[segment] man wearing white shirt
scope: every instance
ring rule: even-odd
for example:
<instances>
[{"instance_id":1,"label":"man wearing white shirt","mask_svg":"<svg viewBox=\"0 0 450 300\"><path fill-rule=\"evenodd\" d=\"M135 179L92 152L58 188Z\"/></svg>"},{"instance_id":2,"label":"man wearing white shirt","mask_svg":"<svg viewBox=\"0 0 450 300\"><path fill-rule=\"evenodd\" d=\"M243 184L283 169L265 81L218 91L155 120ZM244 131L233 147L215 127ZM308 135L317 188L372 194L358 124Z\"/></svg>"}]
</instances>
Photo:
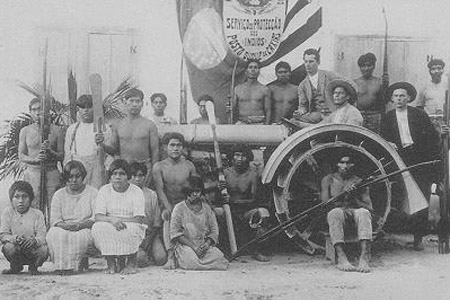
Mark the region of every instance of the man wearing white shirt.
<instances>
[{"instance_id":1,"label":"man wearing white shirt","mask_svg":"<svg viewBox=\"0 0 450 300\"><path fill-rule=\"evenodd\" d=\"M83 163L87 171L87 175L85 178L86 184L99 188L99 183L95 183L93 180L93 174L97 164L96 159L98 144L103 143L105 139L110 139L111 131L107 125L105 134L94 132L94 122L92 96L90 95L83 95L78 98L76 103L78 110L79 121L69 126L66 132L64 148L64 165L71 160L77 160Z\"/></svg>"},{"instance_id":2,"label":"man wearing white shirt","mask_svg":"<svg viewBox=\"0 0 450 300\"><path fill-rule=\"evenodd\" d=\"M388 94L394 104L395 108L387 113L382 119L381 126L381 136L391 143L398 152L407 166L440 158L440 141L439 134L434 127L425 111L408 105L408 103L414 100L417 94L416 89L410 83L404 82L397 82L390 86L388 90ZM431 185L436 179L436 171L432 166L412 169L411 173L419 186L426 199L429 201L431 193ZM414 235L414 249L419 250L423 250L422 236L426 234L427 228L427 216L421 214L419 218L414 219L411 230Z\"/></svg>"},{"instance_id":3,"label":"man wearing white shirt","mask_svg":"<svg viewBox=\"0 0 450 300\"><path fill-rule=\"evenodd\" d=\"M442 76L444 72L445 63L440 59L433 59L427 64L431 78L431 81L428 82L425 87L421 92L418 98L415 103L417 107L420 107L424 109L428 115L443 114L443 107L445 100L445 95L447 86L447 82L442 81Z\"/></svg>"}]
</instances>

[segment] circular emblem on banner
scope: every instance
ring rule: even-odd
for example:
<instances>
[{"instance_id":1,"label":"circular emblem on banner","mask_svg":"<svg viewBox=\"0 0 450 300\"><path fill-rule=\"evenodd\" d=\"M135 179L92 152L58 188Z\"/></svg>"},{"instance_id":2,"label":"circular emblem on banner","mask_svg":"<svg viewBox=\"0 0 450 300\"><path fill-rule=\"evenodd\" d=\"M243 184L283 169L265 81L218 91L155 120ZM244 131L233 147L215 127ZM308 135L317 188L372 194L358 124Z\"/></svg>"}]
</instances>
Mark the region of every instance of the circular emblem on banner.
<instances>
[{"instance_id":1,"label":"circular emblem on banner","mask_svg":"<svg viewBox=\"0 0 450 300\"><path fill-rule=\"evenodd\" d=\"M200 11L190 20L183 39L183 47L185 55L196 67L202 70L213 68L222 62L226 55L228 50L227 44L223 36L222 21L219 14L213 8L205 8Z\"/></svg>"},{"instance_id":2,"label":"circular emblem on banner","mask_svg":"<svg viewBox=\"0 0 450 300\"><path fill-rule=\"evenodd\" d=\"M223 18L223 25L225 37L228 46L236 55L245 60L252 58L264 61L271 57L277 50L281 42L284 27L287 2L286 0L230 0L224 1Z\"/></svg>"}]
</instances>

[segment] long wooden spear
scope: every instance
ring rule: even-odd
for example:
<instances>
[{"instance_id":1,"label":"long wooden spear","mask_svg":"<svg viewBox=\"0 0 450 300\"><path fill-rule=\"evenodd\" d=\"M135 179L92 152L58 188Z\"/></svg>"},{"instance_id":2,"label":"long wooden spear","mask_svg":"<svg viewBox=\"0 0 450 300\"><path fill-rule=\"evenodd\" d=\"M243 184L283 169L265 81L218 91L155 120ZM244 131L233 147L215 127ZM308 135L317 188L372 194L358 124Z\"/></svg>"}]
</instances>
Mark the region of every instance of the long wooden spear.
<instances>
[{"instance_id":1,"label":"long wooden spear","mask_svg":"<svg viewBox=\"0 0 450 300\"><path fill-rule=\"evenodd\" d=\"M382 11L384 19L385 26L384 43L384 51L383 64L382 85L382 93L381 93L384 103L385 107L389 100L388 97L387 92L389 85L388 61L388 22L386 12L384 6L382 6Z\"/></svg>"},{"instance_id":2,"label":"long wooden spear","mask_svg":"<svg viewBox=\"0 0 450 300\"><path fill-rule=\"evenodd\" d=\"M48 98L47 83L47 67L48 45L48 40L47 38L44 46L43 73L43 89L41 99L40 131L41 133L41 144L48 140L50 131L50 127L49 110L47 98ZM40 163L40 198L39 207L46 217L47 225L49 224L50 213L50 209L48 203L48 196L46 184L47 180L46 175L46 162L48 153L47 149L40 149L45 153L45 157Z\"/></svg>"},{"instance_id":3,"label":"long wooden spear","mask_svg":"<svg viewBox=\"0 0 450 300\"><path fill-rule=\"evenodd\" d=\"M269 230L263 234L257 237L245 244L235 253L229 258L229 262L233 260L239 256L250 246L256 243L258 243L273 237L284 231L286 229L310 216L312 214L317 212L324 208L331 203L335 202L343 196L349 194L348 190L341 193L329 199L328 201L322 202L296 215L290 219ZM358 184L356 184L354 190L364 188L402 173L412 169L427 165L434 164L441 162L438 160L424 162L412 165L408 167L398 170L386 175L379 176L374 179L370 176L362 181Z\"/></svg>"},{"instance_id":4,"label":"long wooden spear","mask_svg":"<svg viewBox=\"0 0 450 300\"><path fill-rule=\"evenodd\" d=\"M216 132L216 121L214 108L214 104L210 101L206 101L205 105L207 110L208 116L212 131L215 157L217 167L219 175L219 182L225 182L225 177L223 171L222 160ZM233 254L237 252L237 245L235 235L233 222L230 207L228 203L224 203L222 207L223 207L225 215L230 246L231 253ZM228 193L227 189L222 189L221 193L223 197L227 197Z\"/></svg>"},{"instance_id":5,"label":"long wooden spear","mask_svg":"<svg viewBox=\"0 0 450 300\"><path fill-rule=\"evenodd\" d=\"M442 136L443 176L443 189L439 199L440 205L440 219L438 225L438 237L439 243L438 252L441 254L446 254L450 253L449 239L450 231L449 203L448 203L450 194L449 187L450 189L449 174L449 133L445 132ZM446 93L445 105L444 110L444 121L446 126L450 126L450 76L449 78L448 85L448 89Z\"/></svg>"}]
</instances>

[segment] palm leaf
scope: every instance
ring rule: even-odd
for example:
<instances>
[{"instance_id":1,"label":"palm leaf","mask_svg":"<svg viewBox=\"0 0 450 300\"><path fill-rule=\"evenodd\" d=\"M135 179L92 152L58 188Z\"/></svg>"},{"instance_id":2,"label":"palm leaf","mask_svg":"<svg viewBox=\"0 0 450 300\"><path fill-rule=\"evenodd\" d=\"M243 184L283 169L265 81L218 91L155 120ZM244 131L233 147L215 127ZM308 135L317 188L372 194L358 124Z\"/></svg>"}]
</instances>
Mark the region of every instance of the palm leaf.
<instances>
[{"instance_id":1,"label":"palm leaf","mask_svg":"<svg viewBox=\"0 0 450 300\"><path fill-rule=\"evenodd\" d=\"M68 88L69 108L69 112L71 122L74 123L77 121L76 111L77 111L76 107L77 93L77 83L76 78L72 70L70 69L68 77Z\"/></svg>"},{"instance_id":2,"label":"palm leaf","mask_svg":"<svg viewBox=\"0 0 450 300\"><path fill-rule=\"evenodd\" d=\"M106 120L110 120L119 118L123 118L126 114L125 112L125 108L122 101L124 94L129 90L137 86L131 84L131 79L128 77L121 82L114 92L106 96L103 102L104 115Z\"/></svg>"},{"instance_id":3,"label":"palm leaf","mask_svg":"<svg viewBox=\"0 0 450 300\"><path fill-rule=\"evenodd\" d=\"M20 114L15 117L9 122L8 130L1 136L0 147L0 180L12 175L17 180L21 175L25 168L25 164L19 161L18 156L19 135L22 128L29 125L34 122L30 114Z\"/></svg>"}]
</instances>

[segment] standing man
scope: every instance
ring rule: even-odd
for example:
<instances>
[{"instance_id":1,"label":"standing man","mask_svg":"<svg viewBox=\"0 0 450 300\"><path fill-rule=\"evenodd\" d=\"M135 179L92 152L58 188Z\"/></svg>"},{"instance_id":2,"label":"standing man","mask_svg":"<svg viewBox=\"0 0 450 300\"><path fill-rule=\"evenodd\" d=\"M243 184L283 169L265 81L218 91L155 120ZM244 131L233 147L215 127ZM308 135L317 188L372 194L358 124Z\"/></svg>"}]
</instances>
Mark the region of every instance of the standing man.
<instances>
[{"instance_id":1,"label":"standing man","mask_svg":"<svg viewBox=\"0 0 450 300\"><path fill-rule=\"evenodd\" d=\"M361 178L353 174L352 171L354 164L352 157L348 153L340 156L337 166L337 172L328 175L323 178L321 184L321 201L326 202L331 198L345 192L349 194L343 195L334 204L334 208L328 212L327 217L331 241L337 253L337 269L344 271L357 271L365 273L370 272L369 260L370 258L370 244L372 237L372 232L371 211L373 210L368 187L360 190L355 190L355 185L361 181ZM361 247L361 252L358 266L355 268L348 260L343 247L345 242L344 229L347 225L352 223L356 226L357 234Z\"/></svg>"},{"instance_id":2,"label":"standing man","mask_svg":"<svg viewBox=\"0 0 450 300\"><path fill-rule=\"evenodd\" d=\"M204 125L208 125L210 124L208 114L206 110L206 102L209 101L214 102L213 98L209 95L206 94L199 97L196 102L198 106L199 109L200 117L195 119L190 122L191 124ZM216 124L219 124L219 120L220 119L216 118Z\"/></svg>"},{"instance_id":3,"label":"standing man","mask_svg":"<svg viewBox=\"0 0 450 300\"><path fill-rule=\"evenodd\" d=\"M282 61L277 63L275 67L275 71L277 78L277 80L268 86L271 92L273 101L272 108L272 123L281 123L281 118L292 119L294 110L297 108L299 103L298 98L298 93L297 86L293 85L290 81L291 71L291 66L286 62Z\"/></svg>"},{"instance_id":4,"label":"standing man","mask_svg":"<svg viewBox=\"0 0 450 300\"><path fill-rule=\"evenodd\" d=\"M442 76L444 72L445 64L443 60L439 59L431 59L428 64L429 73L431 77L431 81L427 82L426 86L421 92L419 97L416 101L416 106L423 108L428 115L443 114L443 108L445 100L446 86L447 83L442 81Z\"/></svg>"},{"instance_id":5,"label":"standing man","mask_svg":"<svg viewBox=\"0 0 450 300\"><path fill-rule=\"evenodd\" d=\"M106 126L106 133L95 133L94 130L93 100L91 95L82 95L77 100L76 104L78 111L79 121L69 126L66 132L64 150L64 165L71 160L77 160L82 162L87 172L85 179L85 183L93 186L98 189L100 188L99 183L93 182L93 177L94 171L97 166L97 151L98 145L104 142L106 136L109 141L111 134L110 126Z\"/></svg>"},{"instance_id":6,"label":"standing man","mask_svg":"<svg viewBox=\"0 0 450 300\"><path fill-rule=\"evenodd\" d=\"M238 120L237 124L270 124L271 118L271 93L268 87L260 83L258 79L260 72L260 61L253 59L249 59L247 63L246 73L247 81L235 87L235 92L236 98L232 108L236 108Z\"/></svg>"},{"instance_id":7,"label":"standing man","mask_svg":"<svg viewBox=\"0 0 450 300\"><path fill-rule=\"evenodd\" d=\"M46 160L46 189L49 202L47 205L49 205L53 195L60 186L61 175L57 168L58 161L62 161L64 153L63 154L64 144L63 135L58 127L52 124L50 126L50 133L47 141L41 142L42 133L41 130L41 123L42 119L41 114L41 99L37 98L33 98L29 104L29 111L35 122L21 129L19 136L18 156L20 161L26 164L25 181L29 182L35 192L35 196L31 204L33 208L39 208L42 200L40 187L41 177L41 162Z\"/></svg>"},{"instance_id":8,"label":"standing man","mask_svg":"<svg viewBox=\"0 0 450 300\"><path fill-rule=\"evenodd\" d=\"M361 72L362 76L354 80L358 87L358 97L356 102L356 106L362 113L364 121L363 126L377 133L381 132L380 131L381 114L385 112L386 101L383 94L383 83L381 78L373 76L373 73L377 59L373 53L367 53L360 56L357 62Z\"/></svg>"},{"instance_id":9,"label":"standing man","mask_svg":"<svg viewBox=\"0 0 450 300\"><path fill-rule=\"evenodd\" d=\"M105 147L105 151L112 155L118 155L128 162L137 161L145 164L148 170L146 181L147 186L151 183L151 178L152 166L158 161L159 155L159 143L158 130L154 123L140 114L143 106L143 101L144 95L141 90L134 88L127 91L124 96L124 100L127 111L127 116L115 124L112 128L111 146Z\"/></svg>"},{"instance_id":10,"label":"standing man","mask_svg":"<svg viewBox=\"0 0 450 300\"><path fill-rule=\"evenodd\" d=\"M326 115L335 110L335 106L332 99L326 95L326 85L332 80L339 77L330 71L319 70L320 59L320 55L318 50L310 48L305 51L303 55L304 64L307 72L307 77L298 85L299 104L298 108L294 113L293 122L317 123L322 120L322 112Z\"/></svg>"},{"instance_id":11,"label":"standing man","mask_svg":"<svg viewBox=\"0 0 450 300\"><path fill-rule=\"evenodd\" d=\"M231 163L230 167L224 170L226 185L230 198L230 206L235 224L235 230L238 235L238 239L242 241L264 234L269 228L268 220L270 216L269 211L259 203L256 193L257 192L258 176L255 170L250 169L250 163L254 158L251 149L243 145L237 145L228 153L228 158ZM252 256L255 260L262 261L269 261L270 257L264 253L264 246L258 244L252 250Z\"/></svg>"},{"instance_id":12,"label":"standing man","mask_svg":"<svg viewBox=\"0 0 450 300\"><path fill-rule=\"evenodd\" d=\"M167 98L165 94L161 93L155 93L150 97L151 101L151 104L154 112L153 113L151 117L151 120L157 125L173 125L178 124L176 120L165 114L165 110L167 106Z\"/></svg>"},{"instance_id":13,"label":"standing man","mask_svg":"<svg viewBox=\"0 0 450 300\"><path fill-rule=\"evenodd\" d=\"M407 166L440 158L440 143L439 134L434 127L425 111L408 105L408 103L414 100L417 94L416 89L410 83L404 82L398 82L391 85L388 89L388 94L395 105L395 109L391 110L382 118L381 125L381 136L392 144L399 154ZM428 202L431 194L431 186L437 175L435 169L431 166L412 169L411 173ZM420 214L419 217L411 219L411 229L414 235L414 249L419 250L423 250L422 237L426 234L427 228L427 214Z\"/></svg>"},{"instance_id":14,"label":"standing man","mask_svg":"<svg viewBox=\"0 0 450 300\"><path fill-rule=\"evenodd\" d=\"M183 156L183 148L186 140L182 134L175 132L171 132L164 134L162 141L163 145L167 145L167 158L155 164L153 171L153 174L156 190L160 204L163 209L162 215L164 220L169 220L170 214L175 204L179 203L185 199L183 189L187 183L188 178L196 174L195 166Z\"/></svg>"}]
</instances>

